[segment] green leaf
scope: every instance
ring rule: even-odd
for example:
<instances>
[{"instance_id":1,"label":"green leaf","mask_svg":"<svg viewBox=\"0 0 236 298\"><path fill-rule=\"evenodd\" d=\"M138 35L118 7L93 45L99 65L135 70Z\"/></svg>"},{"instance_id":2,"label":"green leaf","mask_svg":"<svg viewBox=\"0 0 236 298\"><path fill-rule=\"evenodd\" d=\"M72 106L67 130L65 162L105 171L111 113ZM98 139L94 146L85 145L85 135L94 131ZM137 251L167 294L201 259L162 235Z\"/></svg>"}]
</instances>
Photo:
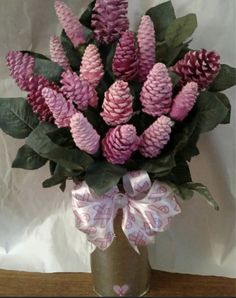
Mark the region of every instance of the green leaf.
<instances>
[{"instance_id":1,"label":"green leaf","mask_svg":"<svg viewBox=\"0 0 236 298\"><path fill-rule=\"evenodd\" d=\"M28 54L34 58L38 58L46 60L51 60L49 58L44 55L42 55L42 54L30 51L20 51L24 54Z\"/></svg>"},{"instance_id":2,"label":"green leaf","mask_svg":"<svg viewBox=\"0 0 236 298\"><path fill-rule=\"evenodd\" d=\"M181 77L175 73L170 71L169 74L170 77L172 82L174 88L177 84L178 84L181 79Z\"/></svg>"},{"instance_id":3,"label":"green leaf","mask_svg":"<svg viewBox=\"0 0 236 298\"><path fill-rule=\"evenodd\" d=\"M231 113L231 106L230 102L228 98L225 94L221 93L218 93L216 94L219 100L223 103L225 107L228 111L226 115L226 116L221 123L222 124L226 124L230 123Z\"/></svg>"},{"instance_id":4,"label":"green leaf","mask_svg":"<svg viewBox=\"0 0 236 298\"><path fill-rule=\"evenodd\" d=\"M91 123L94 129L98 132L100 136L104 136L107 131L107 126L103 120L103 119L100 114L98 110L94 108L90 107L89 107L84 113L89 122Z\"/></svg>"},{"instance_id":5,"label":"green leaf","mask_svg":"<svg viewBox=\"0 0 236 298\"><path fill-rule=\"evenodd\" d=\"M146 14L150 16L154 24L156 34L158 42L159 41L163 41L165 37L165 33L167 28L175 19L176 18L173 6L171 2L172 1L168 1L156 6L149 9Z\"/></svg>"},{"instance_id":6,"label":"green leaf","mask_svg":"<svg viewBox=\"0 0 236 298\"><path fill-rule=\"evenodd\" d=\"M53 176L54 173L57 165L55 162L51 161L49 161L49 170L51 175Z\"/></svg>"},{"instance_id":7,"label":"green leaf","mask_svg":"<svg viewBox=\"0 0 236 298\"><path fill-rule=\"evenodd\" d=\"M197 19L195 14L189 14L185 16L175 19L169 26L166 31L165 38L166 41L168 45L173 46L175 47L179 45L192 35L195 30L197 26Z\"/></svg>"},{"instance_id":8,"label":"green leaf","mask_svg":"<svg viewBox=\"0 0 236 298\"><path fill-rule=\"evenodd\" d=\"M97 162L92 164L88 169L85 176L85 180L89 186L90 187L99 195L102 195L108 191L118 183L120 179L126 172L126 171L123 167L110 164L107 162L103 161L101 162Z\"/></svg>"},{"instance_id":9,"label":"green leaf","mask_svg":"<svg viewBox=\"0 0 236 298\"><path fill-rule=\"evenodd\" d=\"M74 71L79 71L81 62L81 59L79 51L76 49L75 49L73 44L66 34L64 30L63 30L61 34L61 42L66 55L69 60L71 66Z\"/></svg>"},{"instance_id":10,"label":"green leaf","mask_svg":"<svg viewBox=\"0 0 236 298\"><path fill-rule=\"evenodd\" d=\"M155 158L145 159L139 163L141 169L145 170L150 173L155 173L156 175L156 177L161 177L167 175L175 166L175 160L173 155L171 154L169 154L169 155L161 157Z\"/></svg>"},{"instance_id":11,"label":"green leaf","mask_svg":"<svg viewBox=\"0 0 236 298\"><path fill-rule=\"evenodd\" d=\"M199 118L198 119L198 126L201 132L207 132L213 129L225 119L228 113L228 110L222 102L218 97L216 93L208 92L206 91L201 93L197 101L196 108L197 106Z\"/></svg>"},{"instance_id":12,"label":"green leaf","mask_svg":"<svg viewBox=\"0 0 236 298\"><path fill-rule=\"evenodd\" d=\"M21 139L26 138L37 125L38 124L38 120L36 116L33 112L30 106L25 99L21 98L9 98L7 99L0 99L0 128L7 134L15 138Z\"/></svg>"},{"instance_id":13,"label":"green leaf","mask_svg":"<svg viewBox=\"0 0 236 298\"><path fill-rule=\"evenodd\" d=\"M177 185L180 185L192 181L191 176L191 174L189 168L188 163L184 161L182 161L177 163L176 164L176 165L167 176L164 177L165 180L168 180Z\"/></svg>"},{"instance_id":14,"label":"green leaf","mask_svg":"<svg viewBox=\"0 0 236 298\"><path fill-rule=\"evenodd\" d=\"M83 152L78 149L69 149L58 145L53 142L52 141L47 134L56 130L57 130L57 127L49 123L44 123L39 124L36 129L32 132L26 140L26 144L28 145L36 152L41 156L57 163L61 166L73 170L86 170L89 165L94 161L87 153Z\"/></svg>"},{"instance_id":15,"label":"green leaf","mask_svg":"<svg viewBox=\"0 0 236 298\"><path fill-rule=\"evenodd\" d=\"M175 194L183 200L188 200L192 198L194 194L193 190L187 188L181 185L176 185L176 184L169 181L165 181L165 183L166 183L171 187Z\"/></svg>"},{"instance_id":16,"label":"green leaf","mask_svg":"<svg viewBox=\"0 0 236 298\"><path fill-rule=\"evenodd\" d=\"M236 85L236 68L234 68L228 65L224 64L222 64L219 73L209 88L210 91L222 91L227 89L231 87Z\"/></svg>"},{"instance_id":17,"label":"green leaf","mask_svg":"<svg viewBox=\"0 0 236 298\"><path fill-rule=\"evenodd\" d=\"M87 8L81 16L80 18L80 22L85 26L89 28L91 28L91 26L92 12L96 2L95 0L93 1L89 4Z\"/></svg>"},{"instance_id":18,"label":"green leaf","mask_svg":"<svg viewBox=\"0 0 236 298\"><path fill-rule=\"evenodd\" d=\"M54 143L63 147L74 147L74 142L72 138L71 133L69 128L59 128L57 129L52 131L48 133L47 134L47 135L53 143Z\"/></svg>"},{"instance_id":19,"label":"green leaf","mask_svg":"<svg viewBox=\"0 0 236 298\"><path fill-rule=\"evenodd\" d=\"M35 58L35 62L34 73L38 75L41 75L48 79L49 81L56 82L56 83L60 82L60 78L63 71L62 67L61 67L57 64L49 60L42 59L40 58Z\"/></svg>"},{"instance_id":20,"label":"green leaf","mask_svg":"<svg viewBox=\"0 0 236 298\"><path fill-rule=\"evenodd\" d=\"M61 184L66 180L68 176L64 170L64 168L58 165L57 165L55 169L54 174L49 178L45 180L42 184L43 188L47 188Z\"/></svg>"},{"instance_id":21,"label":"green leaf","mask_svg":"<svg viewBox=\"0 0 236 298\"><path fill-rule=\"evenodd\" d=\"M24 145L18 150L17 155L15 159L12 164L12 167L15 168L20 168L28 170L34 170L44 166L47 161L47 159L43 158L40 156L28 146L26 145Z\"/></svg>"},{"instance_id":22,"label":"green leaf","mask_svg":"<svg viewBox=\"0 0 236 298\"><path fill-rule=\"evenodd\" d=\"M185 187L183 188L197 192L201 195L207 200L208 204L212 206L214 209L218 211L219 210L219 206L212 196L207 187L204 185L200 183L188 183L182 186Z\"/></svg>"}]
</instances>

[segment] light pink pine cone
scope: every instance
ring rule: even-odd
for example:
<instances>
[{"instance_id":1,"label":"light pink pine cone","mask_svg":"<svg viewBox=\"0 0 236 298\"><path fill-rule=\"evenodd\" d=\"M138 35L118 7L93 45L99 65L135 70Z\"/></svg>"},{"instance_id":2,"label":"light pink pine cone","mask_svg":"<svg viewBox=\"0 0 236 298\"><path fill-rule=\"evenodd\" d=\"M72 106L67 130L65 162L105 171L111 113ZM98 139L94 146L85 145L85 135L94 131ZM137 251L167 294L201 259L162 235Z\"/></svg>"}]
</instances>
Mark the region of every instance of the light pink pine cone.
<instances>
[{"instance_id":1,"label":"light pink pine cone","mask_svg":"<svg viewBox=\"0 0 236 298\"><path fill-rule=\"evenodd\" d=\"M91 44L86 47L82 60L80 71L81 77L85 80L86 80L95 88L97 87L104 74L104 71L102 62L98 49L95 45Z\"/></svg>"},{"instance_id":2,"label":"light pink pine cone","mask_svg":"<svg viewBox=\"0 0 236 298\"><path fill-rule=\"evenodd\" d=\"M56 63L60 66L65 70L66 70L70 69L70 64L68 58L67 58L61 43L58 37L54 36L55 37L51 37L50 42L50 52L51 60Z\"/></svg>"},{"instance_id":3,"label":"light pink pine cone","mask_svg":"<svg viewBox=\"0 0 236 298\"><path fill-rule=\"evenodd\" d=\"M120 39L116 49L115 55L113 61L112 69L115 76L122 80L127 81L133 80L137 76L138 70L138 50L136 46L135 36L133 32L127 31L122 35Z\"/></svg>"},{"instance_id":4,"label":"light pink pine cone","mask_svg":"<svg viewBox=\"0 0 236 298\"><path fill-rule=\"evenodd\" d=\"M62 86L60 90L67 99L73 101L76 105L79 110L83 111L87 109L89 105L95 107L97 106L98 102L98 98L96 90L86 81L79 77L76 73L71 71L67 71L62 74L62 78L61 82Z\"/></svg>"},{"instance_id":5,"label":"light pink pine cone","mask_svg":"<svg viewBox=\"0 0 236 298\"><path fill-rule=\"evenodd\" d=\"M96 0L95 6L93 10L92 19L92 26L94 30L95 36L97 40L103 43L111 43L119 39L122 33L129 29L129 23L127 15L128 13L128 0Z\"/></svg>"},{"instance_id":6,"label":"light pink pine cone","mask_svg":"<svg viewBox=\"0 0 236 298\"><path fill-rule=\"evenodd\" d=\"M30 78L33 74L34 66L35 62L33 57L26 53L24 55L22 52L18 51L9 51L6 57L6 60L8 68L9 68L11 77L14 79L20 89L24 91L28 91L29 87L29 80Z\"/></svg>"},{"instance_id":7,"label":"light pink pine cone","mask_svg":"<svg viewBox=\"0 0 236 298\"><path fill-rule=\"evenodd\" d=\"M142 17L138 32L137 39L138 37L139 55L139 78L142 83L146 80L148 74L153 67L155 63L156 57L155 50L156 52L156 47L155 32L153 23L151 19L148 15L146 15Z\"/></svg>"},{"instance_id":8,"label":"light pink pine cone","mask_svg":"<svg viewBox=\"0 0 236 298\"><path fill-rule=\"evenodd\" d=\"M101 114L104 120L108 125L115 126L119 124L127 123L132 116L133 112L133 98L130 92L129 88L128 83L120 80L118 80L105 92L105 96L104 101L102 106L103 110Z\"/></svg>"},{"instance_id":9,"label":"light pink pine cone","mask_svg":"<svg viewBox=\"0 0 236 298\"><path fill-rule=\"evenodd\" d=\"M70 119L76 112L76 110L73 105L72 101L68 101L64 98L62 94L52 89L48 88L44 88L42 91L42 94L45 99L45 101L47 104L52 113L55 120L55 124L60 128L61 127L69 127L70 125Z\"/></svg>"},{"instance_id":10,"label":"light pink pine cone","mask_svg":"<svg viewBox=\"0 0 236 298\"><path fill-rule=\"evenodd\" d=\"M81 44L85 44L84 29L82 25L79 21L79 20L72 11L64 2L58 0L56 1L55 2L55 10L59 20L67 35L70 39L74 46L74 47L78 47Z\"/></svg>"},{"instance_id":11,"label":"light pink pine cone","mask_svg":"<svg viewBox=\"0 0 236 298\"><path fill-rule=\"evenodd\" d=\"M140 99L143 107L143 111L148 114L154 116L154 117L163 115L169 113L171 107L172 101L172 84L171 79L169 76L168 70L165 65L161 63L156 63L150 72L145 83L144 84L140 95Z\"/></svg>"},{"instance_id":12,"label":"light pink pine cone","mask_svg":"<svg viewBox=\"0 0 236 298\"><path fill-rule=\"evenodd\" d=\"M100 137L96 131L88 121L87 118L84 117L82 113L78 112L71 118L71 120L70 124L72 136L77 147L81 150L86 152L90 154L95 154L99 149L99 147Z\"/></svg>"},{"instance_id":13,"label":"light pink pine cone","mask_svg":"<svg viewBox=\"0 0 236 298\"><path fill-rule=\"evenodd\" d=\"M128 124L124 125L121 125L110 129L103 140L102 141L102 146L103 154L110 163L115 164L123 164L130 158L134 151L136 151L138 147L139 143L139 137L137 136L136 129L133 125L129 125Z\"/></svg>"},{"instance_id":14,"label":"light pink pine cone","mask_svg":"<svg viewBox=\"0 0 236 298\"><path fill-rule=\"evenodd\" d=\"M174 99L170 114L170 117L175 120L179 121L183 121L187 116L192 109L196 101L198 94L198 84L194 82L188 82L182 89L178 95Z\"/></svg>"},{"instance_id":15,"label":"light pink pine cone","mask_svg":"<svg viewBox=\"0 0 236 298\"><path fill-rule=\"evenodd\" d=\"M42 90L46 87L48 87L54 90L59 90L59 87L53 83L48 81L47 79L42 76L33 76L29 79L28 84L28 91L27 100L31 106L34 113L36 113L40 121L51 121L53 120L53 116L48 106L45 101L45 99L42 95Z\"/></svg>"},{"instance_id":16,"label":"light pink pine cone","mask_svg":"<svg viewBox=\"0 0 236 298\"><path fill-rule=\"evenodd\" d=\"M170 118L169 118L165 116L161 116L147 129L143 133L140 138L140 143L139 150L142 155L147 158L151 158L156 157L160 154L162 150L169 141L171 132L171 128L173 124L173 123Z\"/></svg>"},{"instance_id":17,"label":"light pink pine cone","mask_svg":"<svg viewBox=\"0 0 236 298\"><path fill-rule=\"evenodd\" d=\"M206 89L213 81L219 72L220 68L220 57L217 53L213 51L210 52L203 49L196 51L190 51L180 60L173 66L171 70L177 74L182 78L181 82L182 86L189 82L193 81L197 83L200 89Z\"/></svg>"}]
</instances>

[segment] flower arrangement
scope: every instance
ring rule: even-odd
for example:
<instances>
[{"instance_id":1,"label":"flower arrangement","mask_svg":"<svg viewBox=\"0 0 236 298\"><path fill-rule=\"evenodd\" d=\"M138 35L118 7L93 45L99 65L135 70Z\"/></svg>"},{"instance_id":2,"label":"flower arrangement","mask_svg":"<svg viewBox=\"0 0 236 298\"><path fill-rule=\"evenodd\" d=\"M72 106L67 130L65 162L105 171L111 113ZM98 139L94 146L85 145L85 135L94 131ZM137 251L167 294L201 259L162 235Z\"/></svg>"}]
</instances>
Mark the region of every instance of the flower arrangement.
<instances>
[{"instance_id":1,"label":"flower arrangement","mask_svg":"<svg viewBox=\"0 0 236 298\"><path fill-rule=\"evenodd\" d=\"M20 148L11 167L33 170L49 164L51 176L42 183L45 188L57 185L64 191L67 179L73 180L75 184L86 183L96 196L102 196L121 183L121 178L129 172L138 171L146 171L152 183L157 180L169 185L178 196L185 200L193 196L194 191L200 193L215 209L219 207L204 184L192 182L189 163L193 157L199 154L197 143L200 135L213 129L219 124L226 124L230 122L230 102L222 91L236 84L235 75L235 68L220 63L220 57L217 53L203 49L195 50L190 48L190 38L197 26L196 16L192 13L177 19L170 1L161 4L149 9L141 19L137 33L130 31L127 14L129 1L125 0L92 1L79 20L64 2L57 0L55 4L55 10L63 29L61 37L51 37L49 46L51 59L43 55L27 51L10 51L6 58L10 74L20 89L28 93L26 98L0 99L0 128L12 137L26 140L25 145Z\"/></svg>"}]
</instances>

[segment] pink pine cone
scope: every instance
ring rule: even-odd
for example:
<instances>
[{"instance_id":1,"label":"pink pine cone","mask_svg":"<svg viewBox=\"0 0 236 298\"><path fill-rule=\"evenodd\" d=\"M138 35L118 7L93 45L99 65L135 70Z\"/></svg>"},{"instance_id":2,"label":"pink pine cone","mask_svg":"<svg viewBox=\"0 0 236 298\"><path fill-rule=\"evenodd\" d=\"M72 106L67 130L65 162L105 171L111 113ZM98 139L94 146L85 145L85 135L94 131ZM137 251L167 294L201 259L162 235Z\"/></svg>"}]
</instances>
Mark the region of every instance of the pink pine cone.
<instances>
[{"instance_id":1,"label":"pink pine cone","mask_svg":"<svg viewBox=\"0 0 236 298\"><path fill-rule=\"evenodd\" d=\"M154 116L154 117L163 115L169 113L171 107L172 101L172 84L171 79L169 75L168 70L165 65L161 63L156 63L150 72L145 83L144 84L140 95L140 99L143 107L143 111L148 114Z\"/></svg>"},{"instance_id":2,"label":"pink pine cone","mask_svg":"<svg viewBox=\"0 0 236 298\"><path fill-rule=\"evenodd\" d=\"M156 157L160 154L162 150L169 141L171 132L171 128L173 124L173 123L170 118L169 118L165 116L161 116L147 129L143 133L140 138L140 143L139 150L142 155L147 158L151 158Z\"/></svg>"},{"instance_id":3,"label":"pink pine cone","mask_svg":"<svg viewBox=\"0 0 236 298\"><path fill-rule=\"evenodd\" d=\"M156 56L155 51L156 51L156 47L155 32L153 23L151 19L148 15L146 15L142 17L138 32L137 39L138 37L139 55L139 78L141 82L145 81L150 71L153 67L155 63Z\"/></svg>"},{"instance_id":4,"label":"pink pine cone","mask_svg":"<svg viewBox=\"0 0 236 298\"><path fill-rule=\"evenodd\" d=\"M130 95L130 90L127 82L122 81L118 80L105 92L105 96L104 101L102 106L103 110L101 114L104 120L108 125L115 126L120 124L127 123L132 116L133 114L133 98L131 94Z\"/></svg>"},{"instance_id":5,"label":"pink pine cone","mask_svg":"<svg viewBox=\"0 0 236 298\"><path fill-rule=\"evenodd\" d=\"M29 80L32 75L33 75L34 67L35 62L33 57L26 53L25 54L19 51L9 51L6 57L6 60L8 68L9 68L11 77L15 80L19 88L24 91L29 91Z\"/></svg>"},{"instance_id":6,"label":"pink pine cone","mask_svg":"<svg viewBox=\"0 0 236 298\"><path fill-rule=\"evenodd\" d=\"M206 89L213 81L219 72L220 68L220 57L217 53L213 51L209 52L204 49L196 51L190 51L180 60L173 66L171 70L177 74L182 78L181 82L182 86L189 82L193 81L197 83L200 89Z\"/></svg>"},{"instance_id":7,"label":"pink pine cone","mask_svg":"<svg viewBox=\"0 0 236 298\"><path fill-rule=\"evenodd\" d=\"M99 149L99 147L100 137L96 131L88 121L83 115L82 113L78 112L71 118L70 124L72 136L77 147L81 150L86 152L90 154L95 154Z\"/></svg>"},{"instance_id":8,"label":"pink pine cone","mask_svg":"<svg viewBox=\"0 0 236 298\"><path fill-rule=\"evenodd\" d=\"M198 94L198 84L194 82L188 82L182 89L178 95L174 99L170 114L170 117L175 120L179 121L183 121L187 116L192 109L196 101Z\"/></svg>"},{"instance_id":9,"label":"pink pine cone","mask_svg":"<svg viewBox=\"0 0 236 298\"><path fill-rule=\"evenodd\" d=\"M46 87L53 89L58 91L59 87L53 83L48 81L47 79L42 76L33 76L29 79L28 84L28 90L29 92L27 96L27 100L31 106L34 113L36 113L40 121L51 121L53 120L53 116L48 106L45 101L45 99L42 95L42 90Z\"/></svg>"},{"instance_id":10,"label":"pink pine cone","mask_svg":"<svg viewBox=\"0 0 236 298\"><path fill-rule=\"evenodd\" d=\"M130 158L134 151L136 151L138 147L139 143L139 137L137 136L136 129L133 125L121 125L114 128L111 128L106 135L102 142L102 146L103 154L110 163L115 164L123 164Z\"/></svg>"},{"instance_id":11,"label":"pink pine cone","mask_svg":"<svg viewBox=\"0 0 236 298\"><path fill-rule=\"evenodd\" d=\"M76 105L79 110L83 111L87 109L89 105L95 107L97 106L98 102L98 97L95 89L86 81L79 77L76 73L71 71L67 71L62 74L62 78L61 82L62 86L60 90L67 99L73 101Z\"/></svg>"},{"instance_id":12,"label":"pink pine cone","mask_svg":"<svg viewBox=\"0 0 236 298\"><path fill-rule=\"evenodd\" d=\"M86 80L95 88L97 87L104 74L103 66L101 58L98 49L95 45L91 44L86 47L82 60L80 69L81 77L85 80Z\"/></svg>"},{"instance_id":13,"label":"pink pine cone","mask_svg":"<svg viewBox=\"0 0 236 298\"><path fill-rule=\"evenodd\" d=\"M116 49L115 56L114 56L112 68L114 73L116 77L125 81L129 81L134 79L137 75L138 71L138 50L136 46L135 36L133 32L129 31L125 31L120 39Z\"/></svg>"},{"instance_id":14,"label":"pink pine cone","mask_svg":"<svg viewBox=\"0 0 236 298\"><path fill-rule=\"evenodd\" d=\"M67 58L61 43L58 37L54 36L55 37L51 37L50 42L50 52L51 60L56 63L60 66L65 70L70 69L70 64L68 58Z\"/></svg>"},{"instance_id":15,"label":"pink pine cone","mask_svg":"<svg viewBox=\"0 0 236 298\"><path fill-rule=\"evenodd\" d=\"M81 44L85 44L84 29L82 25L79 21L78 19L72 11L64 2L58 0L56 1L55 2L55 10L59 20L67 35L70 39L74 46L74 47L78 47Z\"/></svg>"},{"instance_id":16,"label":"pink pine cone","mask_svg":"<svg viewBox=\"0 0 236 298\"><path fill-rule=\"evenodd\" d=\"M74 107L72 102L65 99L62 94L52 89L48 88L44 88L42 91L42 94L49 108L52 113L55 120L55 124L60 128L61 127L68 127L70 124L70 118L76 113L76 109Z\"/></svg>"},{"instance_id":17,"label":"pink pine cone","mask_svg":"<svg viewBox=\"0 0 236 298\"><path fill-rule=\"evenodd\" d=\"M98 41L104 43L111 43L119 39L122 33L129 29L129 23L127 15L128 13L128 0L96 0L95 6L93 10L92 19L92 26L94 30L95 36Z\"/></svg>"}]
</instances>

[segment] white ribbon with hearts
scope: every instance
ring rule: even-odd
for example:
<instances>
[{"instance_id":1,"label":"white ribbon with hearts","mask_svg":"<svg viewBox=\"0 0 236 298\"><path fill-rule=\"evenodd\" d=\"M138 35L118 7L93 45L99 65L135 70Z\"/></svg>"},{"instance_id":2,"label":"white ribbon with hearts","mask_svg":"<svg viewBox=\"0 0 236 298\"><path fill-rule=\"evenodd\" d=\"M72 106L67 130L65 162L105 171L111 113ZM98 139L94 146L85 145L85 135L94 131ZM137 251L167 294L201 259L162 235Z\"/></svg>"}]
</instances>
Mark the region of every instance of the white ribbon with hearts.
<instances>
[{"instance_id":1,"label":"white ribbon with hearts","mask_svg":"<svg viewBox=\"0 0 236 298\"><path fill-rule=\"evenodd\" d=\"M171 189L167 184L155 180L152 185L149 175L146 171L134 171L126 174L123 178L123 187L125 191L122 194L116 186L102 196L98 196L84 181L77 185L72 192L72 206L76 219L76 225L79 230L87 234L87 240L103 251L110 246L115 236L113 226L113 222L119 209L123 209L122 229L132 247L138 252L138 246L144 246L154 242L156 233L166 230L169 225L171 218L181 212L180 208L176 201L176 198Z\"/></svg>"}]
</instances>

